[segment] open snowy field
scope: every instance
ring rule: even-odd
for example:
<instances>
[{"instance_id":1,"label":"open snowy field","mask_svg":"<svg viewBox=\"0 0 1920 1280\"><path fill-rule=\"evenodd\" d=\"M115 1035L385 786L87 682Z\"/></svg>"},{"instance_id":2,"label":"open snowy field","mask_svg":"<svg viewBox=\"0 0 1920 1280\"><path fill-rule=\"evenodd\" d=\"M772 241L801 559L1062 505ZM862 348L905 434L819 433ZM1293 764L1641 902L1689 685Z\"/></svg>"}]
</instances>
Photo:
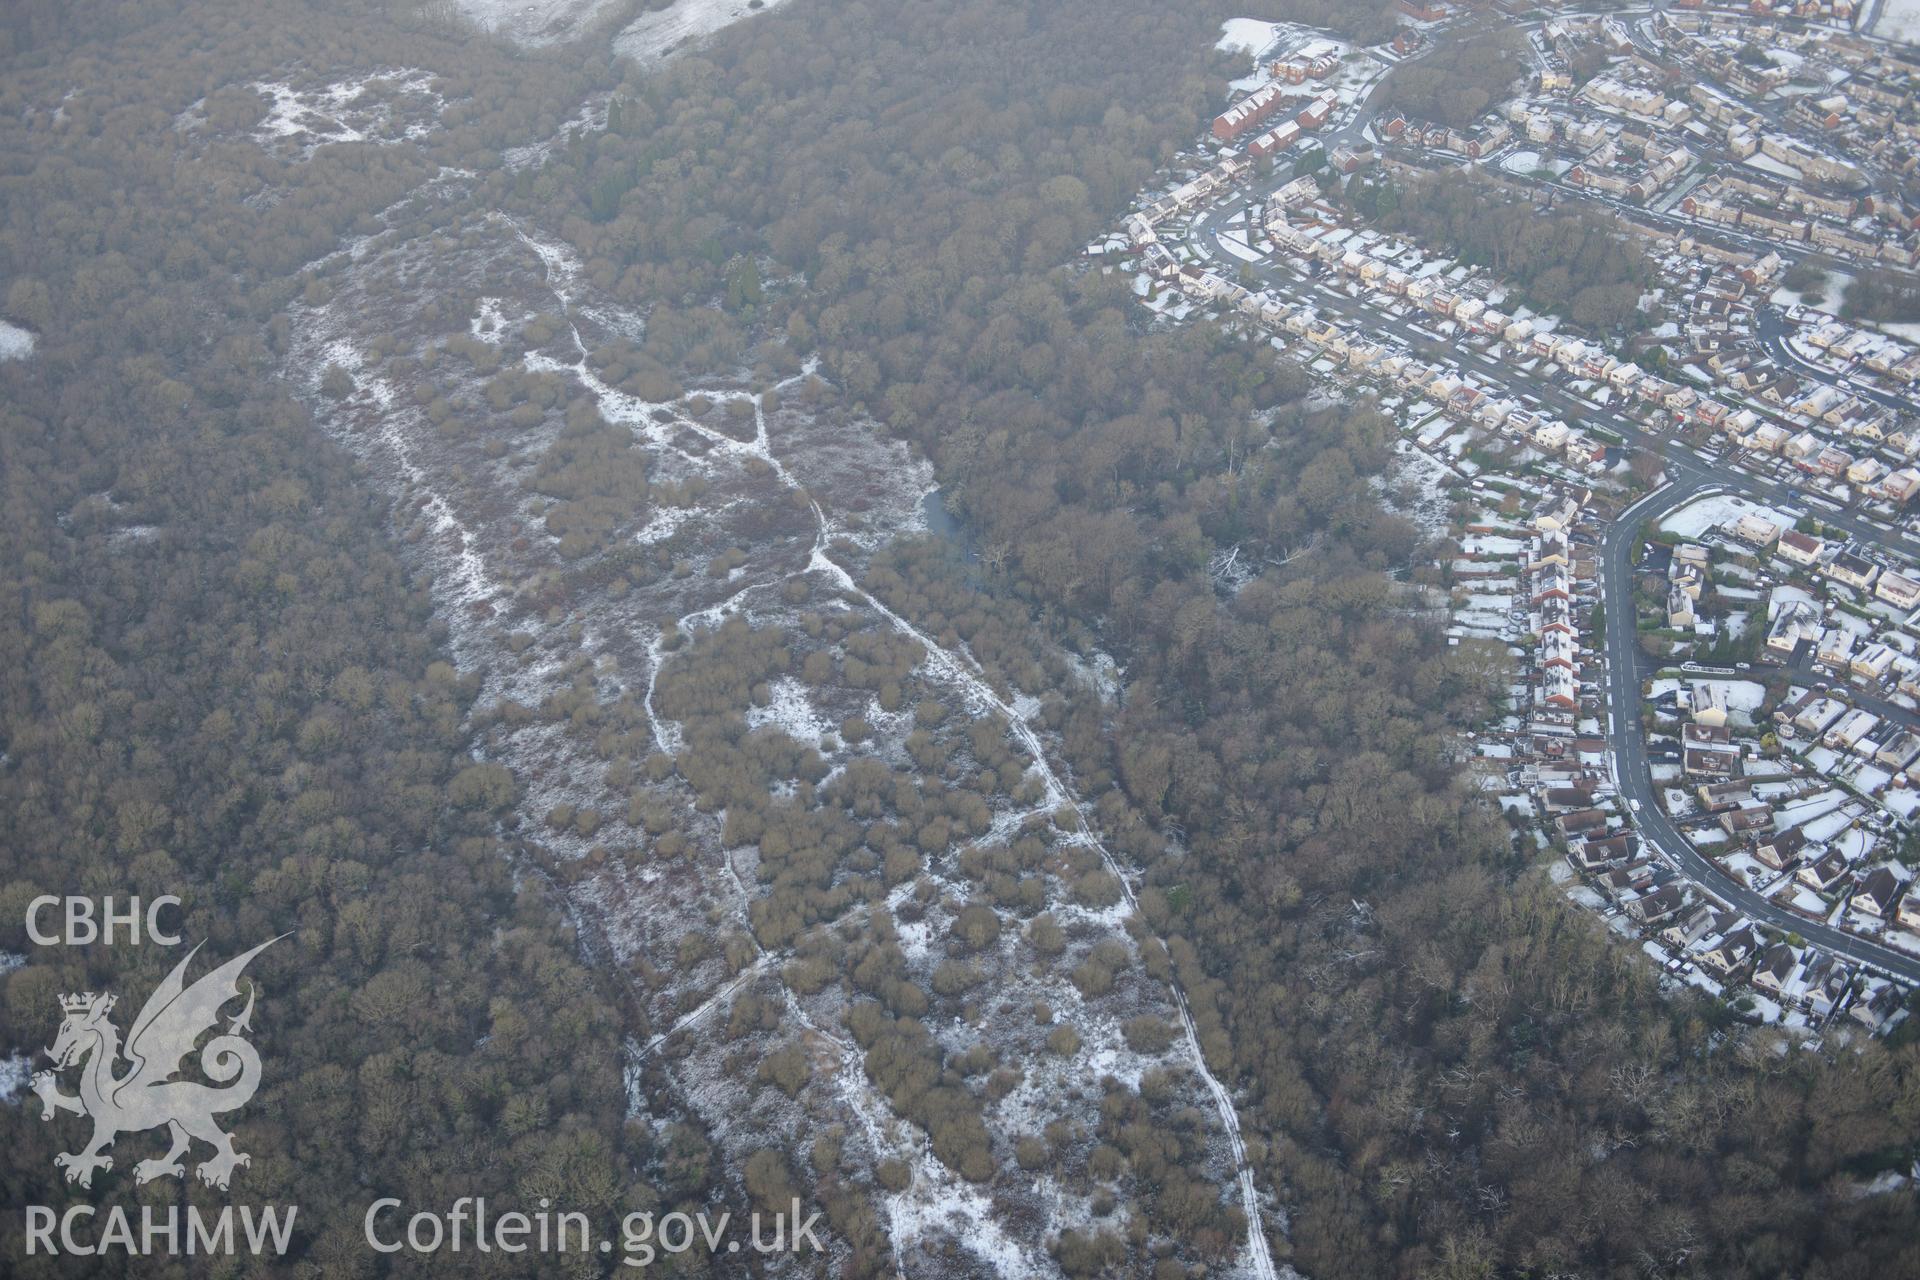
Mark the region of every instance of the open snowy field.
<instances>
[{"instance_id":1,"label":"open snowy field","mask_svg":"<svg viewBox=\"0 0 1920 1280\"><path fill-rule=\"evenodd\" d=\"M616 51L637 61L646 62L665 56L690 43L698 41L754 14L773 7L784 0L763 0L762 4L750 0L681 0L670 7L645 14L624 29L614 41Z\"/></svg>"},{"instance_id":2,"label":"open snowy field","mask_svg":"<svg viewBox=\"0 0 1920 1280\"><path fill-rule=\"evenodd\" d=\"M1699 538L1705 533L1736 521L1744 514L1752 513L1787 528L1793 528L1794 521L1781 513L1736 495L1722 494L1705 496L1673 513L1660 522L1660 530L1691 538Z\"/></svg>"},{"instance_id":3,"label":"open snowy field","mask_svg":"<svg viewBox=\"0 0 1920 1280\"><path fill-rule=\"evenodd\" d=\"M35 342L33 334L26 330L0 320L0 360L23 359L32 353Z\"/></svg>"},{"instance_id":4,"label":"open snowy field","mask_svg":"<svg viewBox=\"0 0 1920 1280\"><path fill-rule=\"evenodd\" d=\"M1215 47L1224 52L1242 52L1256 58L1273 44L1283 24L1247 18L1228 19L1222 26L1223 33Z\"/></svg>"},{"instance_id":5,"label":"open snowy field","mask_svg":"<svg viewBox=\"0 0 1920 1280\"><path fill-rule=\"evenodd\" d=\"M525 45L540 46L564 42L579 34L592 20L613 7L615 0L454 0L462 14L483 29Z\"/></svg>"},{"instance_id":6,"label":"open snowy field","mask_svg":"<svg viewBox=\"0 0 1920 1280\"><path fill-rule=\"evenodd\" d=\"M1874 27L1873 34L1884 39L1909 43L1920 43L1920 0L1885 0L1881 15Z\"/></svg>"},{"instance_id":7,"label":"open snowy field","mask_svg":"<svg viewBox=\"0 0 1920 1280\"><path fill-rule=\"evenodd\" d=\"M616 17L620 10L616 0L454 0L463 15L482 29L527 46L540 47L564 43L584 35L594 23ZM657 59L783 1L779 0L681 0L669 6L640 14L614 37L615 51L643 62Z\"/></svg>"}]
</instances>

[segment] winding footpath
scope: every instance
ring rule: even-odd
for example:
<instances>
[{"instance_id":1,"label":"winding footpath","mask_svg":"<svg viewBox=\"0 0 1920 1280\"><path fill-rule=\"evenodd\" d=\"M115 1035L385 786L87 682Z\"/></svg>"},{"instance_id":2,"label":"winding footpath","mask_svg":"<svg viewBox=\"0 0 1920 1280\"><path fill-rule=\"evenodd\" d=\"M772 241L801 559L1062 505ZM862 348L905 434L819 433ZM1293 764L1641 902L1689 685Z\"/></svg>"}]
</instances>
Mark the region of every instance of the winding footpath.
<instances>
[{"instance_id":1,"label":"winding footpath","mask_svg":"<svg viewBox=\"0 0 1920 1280\"><path fill-rule=\"evenodd\" d=\"M1132 879L1096 833L1085 803L1049 759L1044 743L1022 714L996 691L971 655L943 646L879 600L827 554L832 527L818 501L772 449L760 396L741 393L705 393L750 401L756 425L754 440L743 441L678 414L664 427L653 419L652 410L672 407L643 402L607 384L590 368L586 344L572 318L582 270L568 246L536 238L511 218L496 214L541 261L548 284L566 315L580 360L571 365L546 357L528 356L528 366L573 375L597 398L603 412L661 448L673 448L670 429L690 428L720 452L760 461L788 488L806 499L816 527L806 572L822 574L838 590L863 602L898 632L921 645L929 670L960 691L972 715L998 715L1031 758L1052 808L1072 807L1079 831L1063 833L1068 841L1093 849L1119 885L1127 907L1137 915L1139 907ZM1207 1065L1187 996L1171 973L1168 984L1192 1066L1210 1096L1230 1148L1247 1234L1248 1269L1257 1280L1280 1280L1266 1237L1265 1214L1232 1096ZM728 994L761 968L769 953L761 952L761 959L670 1029L655 1036L644 1048L648 1052L679 1030L698 1023ZM682 620L718 620L736 609L755 584ZM656 742L678 738L663 727L652 706L652 689L663 657L655 641L655 670L649 674L648 712L654 717ZM843 1056L845 1070L862 1071L857 1053ZM871 1129L874 1123L862 1103L855 1106ZM928 1154L916 1164L916 1174L934 1159ZM837 1038L819 1030L824 1039L846 1048Z\"/></svg>"}]
</instances>

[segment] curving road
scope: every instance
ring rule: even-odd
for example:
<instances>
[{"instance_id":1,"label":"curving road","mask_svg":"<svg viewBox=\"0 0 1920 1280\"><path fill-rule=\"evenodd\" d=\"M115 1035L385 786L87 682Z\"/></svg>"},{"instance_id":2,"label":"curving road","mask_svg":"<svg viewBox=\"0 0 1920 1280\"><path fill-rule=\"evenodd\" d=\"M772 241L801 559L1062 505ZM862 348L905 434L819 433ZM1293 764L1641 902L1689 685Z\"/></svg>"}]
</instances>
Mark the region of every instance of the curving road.
<instances>
[{"instance_id":1,"label":"curving road","mask_svg":"<svg viewBox=\"0 0 1920 1280\"><path fill-rule=\"evenodd\" d=\"M1665 815L1652 781L1640 719L1641 660L1632 608L1625 605L1606 610L1609 742L1619 794L1640 804L1633 821L1651 848L1683 875L1752 918L1791 932L1851 961L1920 984L1920 959L1807 918L1770 901L1700 854ZM1590 422L1619 436L1630 445L1663 457L1669 484L1633 504L1610 524L1602 540L1602 584L1606 600L1631 602L1631 547L1641 521L1659 518L1710 489L1724 490L1776 508L1803 509L1786 485L1711 462L1644 429L1624 417L1576 397L1555 383L1456 345L1448 354L1456 364L1510 390L1522 390L1568 422ZM1282 294L1310 292L1317 308L1390 335L1408 345L1433 342L1405 321L1380 312L1347 295L1312 284L1302 285L1269 263L1248 264ZM1823 508L1817 513L1825 524L1863 542L1920 560L1920 541L1856 513ZM1202 213L1194 222L1196 247L1211 242L1214 224L1234 212L1231 204Z\"/></svg>"},{"instance_id":2,"label":"curving road","mask_svg":"<svg viewBox=\"0 0 1920 1280\"><path fill-rule=\"evenodd\" d=\"M1893 393L1873 387L1856 385L1831 370L1810 363L1791 348L1787 340L1800 327L1769 303L1756 307L1755 337L1765 351L1782 370L1832 386L1846 393L1903 414L1912 412L1912 404Z\"/></svg>"},{"instance_id":3,"label":"curving road","mask_svg":"<svg viewBox=\"0 0 1920 1280\"><path fill-rule=\"evenodd\" d=\"M1572 424L1590 423L1663 460L1668 484L1631 504L1608 527L1601 542L1601 580L1604 599L1619 603L1606 611L1606 667L1609 753L1619 794L1639 804L1632 820L1652 851L1688 879L1754 919L1788 931L1854 963L1920 984L1920 958L1807 918L1771 902L1696 850L1666 815L1653 783L1640 718L1642 669L1631 586L1633 544L1642 521L1657 519L1710 489L1725 490L1777 509L1802 512L1809 505L1785 484L1715 462L1606 408L1577 397L1549 378L1492 359L1466 346L1452 345L1446 356L1459 368L1511 393L1523 393L1540 407ZM1250 264L1235 258L1229 276L1246 270L1279 296L1310 302L1324 313L1359 324L1412 350L1436 344L1411 322L1268 260ZM1861 513L1821 506L1816 513L1828 529L1920 563L1920 539ZM1217 233L1235 213L1251 212L1255 201L1226 200L1197 213L1188 224L1188 244L1207 256L1218 258ZM1377 114L1393 74L1391 70L1371 90L1350 119L1323 142L1327 147L1359 139ZM1780 315L1762 307L1755 338L1784 364L1802 365L1785 346ZM1635 207L1620 212L1677 223L1685 220ZM1736 234L1727 238L1764 250L1783 247ZM1293 175L1291 163L1273 174L1274 189ZM1887 705L1903 722L1914 723L1913 713ZM1888 404L1886 393L1868 392L1869 398ZM1687 225L1691 233L1713 235L1713 230Z\"/></svg>"},{"instance_id":4,"label":"curving road","mask_svg":"<svg viewBox=\"0 0 1920 1280\"><path fill-rule=\"evenodd\" d=\"M1629 445L1662 456L1668 476L1676 482L1715 483L1771 506L1807 511L1807 501L1795 497L1787 484L1719 465L1609 409L1577 397L1551 379L1491 358L1464 345L1450 344L1445 359L1494 386L1525 395L1570 424L1590 423L1612 433ZM1276 294L1310 303L1322 312L1366 327L1412 349L1441 345L1431 335L1421 333L1410 319L1397 317L1317 281L1302 281L1290 270L1271 261L1244 263L1234 260L1235 271L1244 267ZM1920 560L1920 541L1881 521L1853 511L1821 506L1814 513L1827 527L1911 560ZM1202 211L1193 219L1189 244L1204 253L1215 253L1214 234L1230 216L1247 206L1232 202Z\"/></svg>"},{"instance_id":5,"label":"curving road","mask_svg":"<svg viewBox=\"0 0 1920 1280\"><path fill-rule=\"evenodd\" d=\"M1600 544L1603 597L1621 605L1606 609L1608 740L1620 795L1640 804L1633 821L1651 848L1683 875L1754 919L1794 933L1852 962L1920 984L1920 959L1802 916L1766 899L1695 849L1666 816L1652 781L1640 719L1641 659L1631 600L1631 551L1638 527L1644 520L1656 520L1708 490L1724 490L1775 507L1802 508L1784 484L1709 462L1683 448L1667 449L1667 441L1621 416L1580 400L1549 380L1529 375L1460 346L1448 352L1452 361L1512 390L1523 389L1550 411L1571 422L1588 421L1664 458L1669 484L1627 507L1608 527ZM1818 514L1825 524L1861 541L1912 558L1920 558L1920 541L1855 513L1822 509ZM1344 294L1315 287L1313 302L1324 310L1383 331L1408 344L1431 341L1399 319L1381 314ZM1231 210L1215 210L1196 221L1208 224ZM1910 721L1913 713L1887 705L1900 719ZM1270 274L1274 269L1262 263L1255 271Z\"/></svg>"},{"instance_id":6,"label":"curving road","mask_svg":"<svg viewBox=\"0 0 1920 1280\"><path fill-rule=\"evenodd\" d=\"M1632 551L1641 522L1659 519L1712 487L1736 487L1705 475L1693 475L1648 494L1621 512L1606 530L1601 546L1601 578L1604 598L1609 602L1605 613L1608 738L1617 789L1622 797L1639 804L1633 819L1641 836L1661 857L1693 882L1754 919L1797 934L1826 950L1911 983L1920 983L1920 959L1802 916L1768 900L1696 850L1667 817L1652 779L1641 726L1641 660L1631 588Z\"/></svg>"}]
</instances>

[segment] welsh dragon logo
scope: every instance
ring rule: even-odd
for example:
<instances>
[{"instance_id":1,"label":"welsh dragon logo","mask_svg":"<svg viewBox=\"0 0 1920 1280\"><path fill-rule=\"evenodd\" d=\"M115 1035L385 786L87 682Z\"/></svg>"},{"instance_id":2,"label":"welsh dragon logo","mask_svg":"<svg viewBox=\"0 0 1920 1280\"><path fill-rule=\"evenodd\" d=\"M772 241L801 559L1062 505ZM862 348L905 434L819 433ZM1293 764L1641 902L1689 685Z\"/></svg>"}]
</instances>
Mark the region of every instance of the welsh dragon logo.
<instances>
[{"instance_id":1,"label":"welsh dragon logo","mask_svg":"<svg viewBox=\"0 0 1920 1280\"><path fill-rule=\"evenodd\" d=\"M89 1188L94 1171L112 1169L112 1159L103 1153L120 1134L167 1126L173 1145L162 1158L140 1160L133 1168L137 1184L185 1173L182 1161L195 1139L214 1147L214 1154L197 1165L195 1173L207 1185L225 1190L236 1167L250 1164L250 1157L235 1150L232 1137L214 1122L214 1116L241 1108L254 1096L260 1080L260 1055L241 1034L250 1030L255 985L249 979L245 1008L199 1049L199 1070L213 1085L175 1078L203 1035L216 1027L222 1007L239 996L238 980L247 963L278 938L253 948L186 986L183 974L200 947L196 945L149 997L128 1032L124 1053L128 1069L116 1075L123 1055L119 1031L108 1017L118 998L90 992L60 997L65 1016L53 1045L46 1051L54 1066L33 1076L32 1087L44 1105L44 1121L63 1111L89 1116L94 1126L91 1139L80 1152L55 1155L68 1181ZM57 1073L77 1066L80 1070L78 1096L61 1093Z\"/></svg>"}]
</instances>

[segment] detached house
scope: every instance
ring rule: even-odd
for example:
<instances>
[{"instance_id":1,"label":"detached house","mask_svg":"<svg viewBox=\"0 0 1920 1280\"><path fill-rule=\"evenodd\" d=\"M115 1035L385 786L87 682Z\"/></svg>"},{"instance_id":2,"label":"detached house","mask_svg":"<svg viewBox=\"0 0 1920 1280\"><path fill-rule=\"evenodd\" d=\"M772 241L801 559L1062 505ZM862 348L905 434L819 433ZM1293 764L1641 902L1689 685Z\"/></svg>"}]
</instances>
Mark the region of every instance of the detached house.
<instances>
[{"instance_id":1,"label":"detached house","mask_svg":"<svg viewBox=\"0 0 1920 1280\"><path fill-rule=\"evenodd\" d=\"M1889 982L1881 986L1864 1000L1857 1000L1848 1011L1850 1017L1876 1032L1887 1025L1900 1010L1903 998L1900 989Z\"/></svg>"},{"instance_id":2,"label":"detached house","mask_svg":"<svg viewBox=\"0 0 1920 1280\"><path fill-rule=\"evenodd\" d=\"M1857 910L1883 920L1893 919L1896 904L1906 886L1884 865L1870 873L1862 883L1852 899L1852 904Z\"/></svg>"},{"instance_id":3,"label":"detached house","mask_svg":"<svg viewBox=\"0 0 1920 1280\"><path fill-rule=\"evenodd\" d=\"M1702 965L1722 978L1728 977L1743 966L1753 955L1758 947L1758 938L1751 926L1745 926L1723 937L1720 942L1704 953L1701 958Z\"/></svg>"},{"instance_id":4,"label":"detached house","mask_svg":"<svg viewBox=\"0 0 1920 1280\"><path fill-rule=\"evenodd\" d=\"M1829 852L1810 865L1804 866L1797 872L1797 880L1821 893L1835 892L1842 885L1849 875L1848 863L1838 852Z\"/></svg>"},{"instance_id":5,"label":"detached house","mask_svg":"<svg viewBox=\"0 0 1920 1280\"><path fill-rule=\"evenodd\" d=\"M1798 956L1790 945L1782 943L1769 948L1760 959L1752 977L1753 985L1778 997L1799 965Z\"/></svg>"},{"instance_id":6,"label":"detached house","mask_svg":"<svg viewBox=\"0 0 1920 1280\"><path fill-rule=\"evenodd\" d=\"M1902 610L1911 610L1920 606L1920 582L1894 571L1883 571L1876 582L1874 592L1876 597Z\"/></svg>"},{"instance_id":7,"label":"detached house","mask_svg":"<svg viewBox=\"0 0 1920 1280\"><path fill-rule=\"evenodd\" d=\"M1695 789L1700 806L1710 813L1717 813L1738 808L1752 801L1750 784L1738 781L1725 781L1713 783L1703 783Z\"/></svg>"},{"instance_id":8,"label":"detached house","mask_svg":"<svg viewBox=\"0 0 1920 1280\"><path fill-rule=\"evenodd\" d=\"M1800 828L1795 827L1763 836L1757 840L1753 851L1756 859L1776 871L1784 870L1796 861L1806 842L1805 837Z\"/></svg>"},{"instance_id":9,"label":"detached house","mask_svg":"<svg viewBox=\"0 0 1920 1280\"><path fill-rule=\"evenodd\" d=\"M1826 547L1821 539L1791 529L1781 534L1778 544L1778 553L1781 558L1795 564L1809 567L1817 562Z\"/></svg>"},{"instance_id":10,"label":"detached house","mask_svg":"<svg viewBox=\"0 0 1920 1280\"><path fill-rule=\"evenodd\" d=\"M1653 924L1673 916L1685 905L1684 890L1677 884L1668 884L1624 903L1628 915L1644 924Z\"/></svg>"},{"instance_id":11,"label":"detached house","mask_svg":"<svg viewBox=\"0 0 1920 1280\"><path fill-rule=\"evenodd\" d=\"M1688 723L1683 726L1682 754L1684 774L1690 778L1727 779L1739 773L1740 749L1731 742L1729 730L1725 726Z\"/></svg>"},{"instance_id":12,"label":"detached house","mask_svg":"<svg viewBox=\"0 0 1920 1280\"><path fill-rule=\"evenodd\" d=\"M1555 825L1561 835L1567 837L1605 832L1607 824L1607 814L1596 807L1564 814L1555 820Z\"/></svg>"},{"instance_id":13,"label":"detached house","mask_svg":"<svg viewBox=\"0 0 1920 1280\"><path fill-rule=\"evenodd\" d=\"M1832 558L1825 570L1827 576L1848 586L1864 591L1871 587L1879 571L1878 566L1858 555L1848 551L1841 551Z\"/></svg>"},{"instance_id":14,"label":"detached house","mask_svg":"<svg viewBox=\"0 0 1920 1280\"><path fill-rule=\"evenodd\" d=\"M1877 763L1897 772L1906 769L1920 758L1920 737L1911 732L1901 731L1892 736L1876 754L1875 759Z\"/></svg>"},{"instance_id":15,"label":"detached house","mask_svg":"<svg viewBox=\"0 0 1920 1280\"><path fill-rule=\"evenodd\" d=\"M1801 980L1803 1002L1808 1011L1821 1018L1831 1015L1850 990L1851 977L1847 969L1828 955L1822 954L1807 965Z\"/></svg>"},{"instance_id":16,"label":"detached house","mask_svg":"<svg viewBox=\"0 0 1920 1280\"><path fill-rule=\"evenodd\" d=\"M1754 803L1721 813L1718 817L1719 824L1730 836L1738 836L1757 831L1770 830L1773 824L1773 812L1767 804Z\"/></svg>"},{"instance_id":17,"label":"detached house","mask_svg":"<svg viewBox=\"0 0 1920 1280\"><path fill-rule=\"evenodd\" d=\"M1711 907L1703 904L1669 922L1660 933L1661 940L1674 948L1687 948L1702 938L1730 927L1736 918L1733 913L1716 911Z\"/></svg>"}]
</instances>

